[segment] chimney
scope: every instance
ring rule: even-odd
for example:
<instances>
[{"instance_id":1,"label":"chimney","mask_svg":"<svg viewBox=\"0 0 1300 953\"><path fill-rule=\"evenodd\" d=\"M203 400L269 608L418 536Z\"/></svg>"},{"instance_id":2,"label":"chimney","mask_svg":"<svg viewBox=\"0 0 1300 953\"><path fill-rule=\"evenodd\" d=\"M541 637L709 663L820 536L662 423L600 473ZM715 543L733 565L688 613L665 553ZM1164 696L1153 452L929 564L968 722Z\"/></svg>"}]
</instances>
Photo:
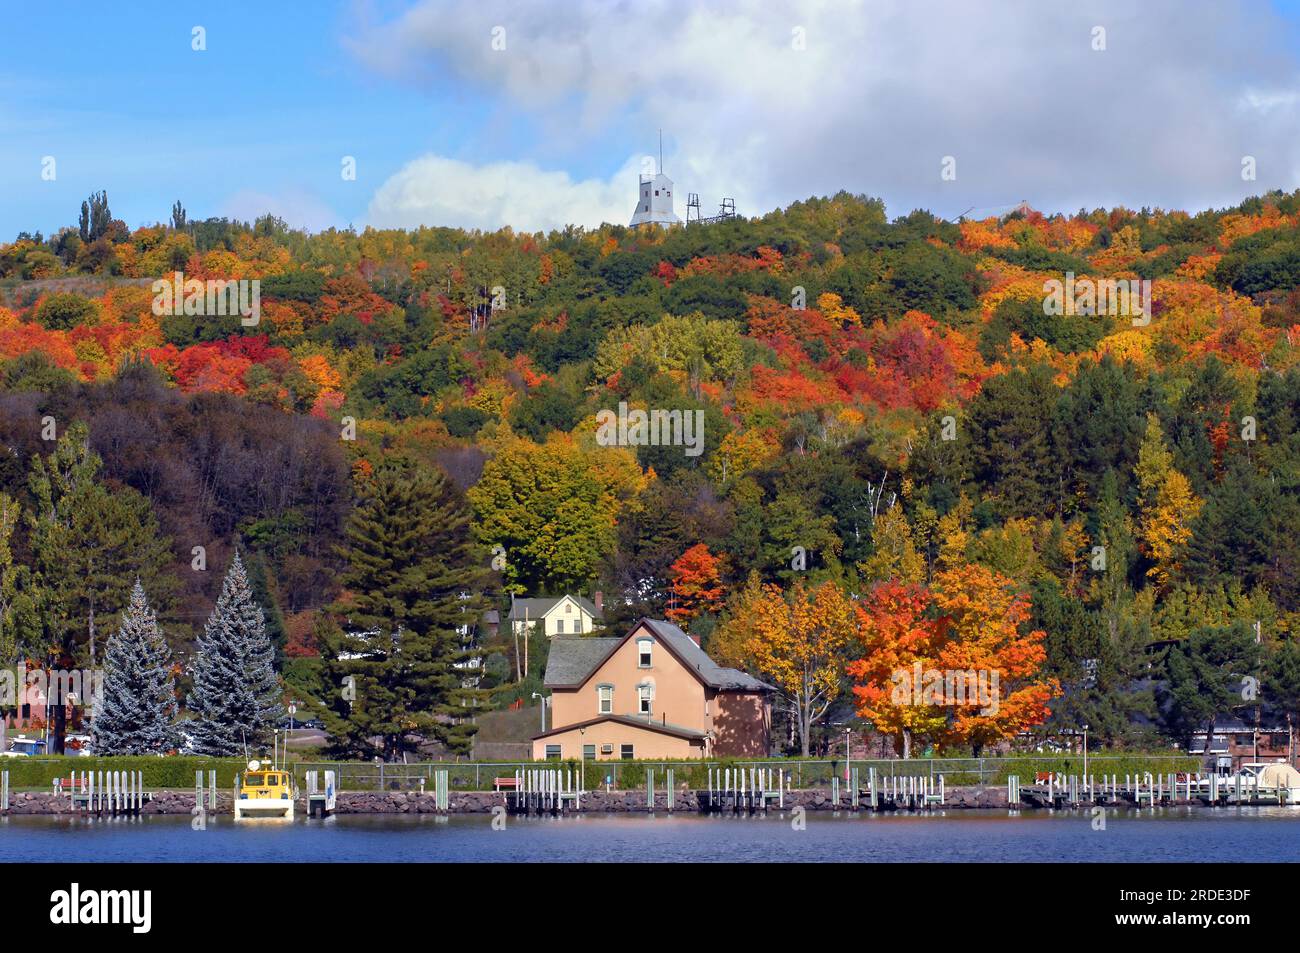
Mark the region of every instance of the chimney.
<instances>
[{"instance_id":1,"label":"chimney","mask_svg":"<svg viewBox=\"0 0 1300 953\"><path fill-rule=\"evenodd\" d=\"M603 591L596 591L593 598L596 617L603 618Z\"/></svg>"}]
</instances>

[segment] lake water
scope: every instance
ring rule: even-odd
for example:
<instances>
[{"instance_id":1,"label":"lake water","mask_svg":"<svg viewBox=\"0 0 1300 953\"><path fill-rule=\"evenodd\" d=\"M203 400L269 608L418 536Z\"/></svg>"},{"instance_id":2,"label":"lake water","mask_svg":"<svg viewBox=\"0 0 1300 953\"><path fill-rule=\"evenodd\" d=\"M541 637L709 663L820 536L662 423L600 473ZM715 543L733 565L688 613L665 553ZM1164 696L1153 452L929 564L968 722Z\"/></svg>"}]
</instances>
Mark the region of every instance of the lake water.
<instances>
[{"instance_id":1,"label":"lake water","mask_svg":"<svg viewBox=\"0 0 1300 953\"><path fill-rule=\"evenodd\" d=\"M206 830L192 831L190 818L154 816L127 820L34 816L0 818L0 862L131 862L256 861L341 862L558 861L587 862L650 861L848 861L865 862L942 861L1230 862L1235 861L1293 861L1300 857L1300 808L1247 808L1235 809L1160 808L1109 812L1104 830L1096 830L1090 812L937 812L927 815L807 814L805 830L793 830L791 816L705 818L693 815L589 815L558 818L508 818L505 830L493 830L490 815L349 815L320 820L234 822L228 817L208 818Z\"/></svg>"}]
</instances>

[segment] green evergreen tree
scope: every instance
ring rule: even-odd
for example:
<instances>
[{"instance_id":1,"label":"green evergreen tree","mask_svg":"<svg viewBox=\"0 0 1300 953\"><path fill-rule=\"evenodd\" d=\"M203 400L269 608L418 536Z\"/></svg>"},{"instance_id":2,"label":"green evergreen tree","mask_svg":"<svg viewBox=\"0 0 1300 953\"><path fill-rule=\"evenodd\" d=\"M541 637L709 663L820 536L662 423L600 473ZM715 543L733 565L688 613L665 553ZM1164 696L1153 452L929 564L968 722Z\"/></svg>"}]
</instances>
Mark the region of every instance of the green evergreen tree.
<instances>
[{"instance_id":1,"label":"green evergreen tree","mask_svg":"<svg viewBox=\"0 0 1300 953\"><path fill-rule=\"evenodd\" d=\"M1289 728L1293 727L1300 712L1300 641L1295 638L1287 638L1277 643L1266 659L1261 689L1261 700L1265 706L1284 715Z\"/></svg>"},{"instance_id":2,"label":"green evergreen tree","mask_svg":"<svg viewBox=\"0 0 1300 953\"><path fill-rule=\"evenodd\" d=\"M194 686L187 705L195 717L189 724L196 752L214 756L242 755L266 745L283 712L282 693L273 664L275 652L267 633L263 611L256 603L242 562L236 552L213 611L198 642L193 665Z\"/></svg>"},{"instance_id":3,"label":"green evergreen tree","mask_svg":"<svg viewBox=\"0 0 1300 953\"><path fill-rule=\"evenodd\" d=\"M7 667L16 664L18 660L38 651L41 629L36 596L28 568L15 560L13 548L13 535L21 517L21 508L13 498L0 492L0 665Z\"/></svg>"},{"instance_id":4,"label":"green evergreen tree","mask_svg":"<svg viewBox=\"0 0 1300 953\"><path fill-rule=\"evenodd\" d=\"M1005 517L1049 515L1060 511L1065 501L1060 474L1060 459L1052 441L1052 424L1058 395L1047 368L1037 366L1028 371L1017 370L988 380L968 407L973 475L986 489L987 498L996 502L1000 514Z\"/></svg>"},{"instance_id":5,"label":"green evergreen tree","mask_svg":"<svg viewBox=\"0 0 1300 953\"><path fill-rule=\"evenodd\" d=\"M130 605L124 613L118 631L109 639L105 655L102 695L94 715L92 735L96 755L130 755L163 754L176 747L174 722L176 714L175 688L170 668L170 654L141 584L137 581L132 592Z\"/></svg>"},{"instance_id":6,"label":"green evergreen tree","mask_svg":"<svg viewBox=\"0 0 1300 953\"><path fill-rule=\"evenodd\" d=\"M483 594L490 582L489 559L471 537L469 511L463 499L442 472L387 467L376 472L367 496L350 517L345 530L347 568L342 578L345 594L319 632L326 669L326 682L339 690L326 717L336 753L392 760L432 739L457 754L468 754L476 727L470 720L482 697L476 686L481 672L471 638L487 604Z\"/></svg>"},{"instance_id":7,"label":"green evergreen tree","mask_svg":"<svg viewBox=\"0 0 1300 953\"><path fill-rule=\"evenodd\" d=\"M1166 653L1164 669L1165 681L1160 691L1161 709L1166 729L1189 744L1194 731L1207 730L1206 754L1216 718L1254 701L1244 689L1258 672L1259 650L1253 629L1244 622L1222 627L1203 626L1195 630L1185 639L1169 647Z\"/></svg>"},{"instance_id":8,"label":"green evergreen tree","mask_svg":"<svg viewBox=\"0 0 1300 953\"><path fill-rule=\"evenodd\" d=\"M171 591L171 582L164 570L169 558L169 543L159 535L158 525L148 500L129 487L110 488L100 481L101 458L89 447L88 428L80 421L68 427L48 457L35 456L29 481L36 509L28 515L35 597L39 600L43 630L41 652L52 669L97 665L98 630L102 620L120 612L129 602L132 580L138 578L160 600ZM65 730L63 707L54 706L53 751L62 753Z\"/></svg>"}]
</instances>

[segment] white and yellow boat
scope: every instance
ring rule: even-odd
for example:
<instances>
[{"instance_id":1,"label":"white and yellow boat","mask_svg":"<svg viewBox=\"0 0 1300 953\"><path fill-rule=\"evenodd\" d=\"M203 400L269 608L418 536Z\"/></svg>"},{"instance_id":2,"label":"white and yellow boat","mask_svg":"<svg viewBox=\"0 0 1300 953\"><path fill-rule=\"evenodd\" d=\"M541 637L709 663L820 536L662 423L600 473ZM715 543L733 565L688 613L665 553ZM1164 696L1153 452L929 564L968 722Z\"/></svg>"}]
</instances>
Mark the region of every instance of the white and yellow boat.
<instances>
[{"instance_id":1,"label":"white and yellow boat","mask_svg":"<svg viewBox=\"0 0 1300 953\"><path fill-rule=\"evenodd\" d=\"M248 769L240 779L234 804L234 819L239 820L256 818L293 819L297 793L292 773L255 760L249 762Z\"/></svg>"}]
</instances>

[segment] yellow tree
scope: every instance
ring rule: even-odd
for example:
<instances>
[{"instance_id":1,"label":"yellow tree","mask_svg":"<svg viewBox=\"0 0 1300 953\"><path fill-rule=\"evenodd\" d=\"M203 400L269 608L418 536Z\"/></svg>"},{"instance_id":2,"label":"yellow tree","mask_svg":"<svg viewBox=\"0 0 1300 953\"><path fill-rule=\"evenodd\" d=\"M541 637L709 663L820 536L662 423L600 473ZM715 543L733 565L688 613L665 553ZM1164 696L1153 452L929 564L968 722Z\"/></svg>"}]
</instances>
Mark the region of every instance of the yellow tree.
<instances>
[{"instance_id":1,"label":"yellow tree","mask_svg":"<svg viewBox=\"0 0 1300 953\"><path fill-rule=\"evenodd\" d=\"M913 542L911 529L901 506L896 504L875 518L872 530L873 553L856 566L866 582L873 583L895 579L908 583L920 583L925 577L925 561Z\"/></svg>"},{"instance_id":2,"label":"yellow tree","mask_svg":"<svg viewBox=\"0 0 1300 953\"><path fill-rule=\"evenodd\" d=\"M800 579L787 594L774 585L764 586L762 595L755 606L747 648L759 672L774 684L788 705L796 725L802 754L809 755L811 731L840 693L845 654L855 634L856 618L854 606L834 582L827 581L810 592Z\"/></svg>"},{"instance_id":3,"label":"yellow tree","mask_svg":"<svg viewBox=\"0 0 1300 953\"><path fill-rule=\"evenodd\" d=\"M1148 416L1148 425L1140 448L1136 471L1140 492L1139 534L1143 551L1153 563L1146 573L1162 591L1177 571L1182 550L1192 537L1192 524L1204 503L1193 492L1187 478L1173 467L1172 455L1166 446L1158 418L1153 414Z\"/></svg>"},{"instance_id":4,"label":"yellow tree","mask_svg":"<svg viewBox=\"0 0 1300 953\"><path fill-rule=\"evenodd\" d=\"M733 431L724 436L716 452L711 455L705 471L717 485L724 487L729 481L737 479L776 456L779 451L779 446L769 433L755 429Z\"/></svg>"},{"instance_id":5,"label":"yellow tree","mask_svg":"<svg viewBox=\"0 0 1300 953\"><path fill-rule=\"evenodd\" d=\"M943 643L937 654L936 668L954 680L965 678L962 696L947 699L954 711L949 732L952 743L971 746L976 752L988 745L1012 738L1026 728L1042 723L1049 714L1048 702L1061 693L1057 682L1042 671L1046 660L1045 631L1025 629L1031 614L1030 598L1016 587L1014 581L982 565L972 564L937 574L931 596L943 627Z\"/></svg>"},{"instance_id":6,"label":"yellow tree","mask_svg":"<svg viewBox=\"0 0 1300 953\"><path fill-rule=\"evenodd\" d=\"M827 319L841 326L849 325L862 326L861 317L857 311L851 307L845 305L840 295L826 291L817 297L817 307Z\"/></svg>"},{"instance_id":7,"label":"yellow tree","mask_svg":"<svg viewBox=\"0 0 1300 953\"><path fill-rule=\"evenodd\" d=\"M745 670L753 670L757 668L751 649L755 639L755 622L766 599L767 594L758 573L751 571L743 588L733 592L722 620L708 638L707 647L709 655L720 665Z\"/></svg>"}]
</instances>

